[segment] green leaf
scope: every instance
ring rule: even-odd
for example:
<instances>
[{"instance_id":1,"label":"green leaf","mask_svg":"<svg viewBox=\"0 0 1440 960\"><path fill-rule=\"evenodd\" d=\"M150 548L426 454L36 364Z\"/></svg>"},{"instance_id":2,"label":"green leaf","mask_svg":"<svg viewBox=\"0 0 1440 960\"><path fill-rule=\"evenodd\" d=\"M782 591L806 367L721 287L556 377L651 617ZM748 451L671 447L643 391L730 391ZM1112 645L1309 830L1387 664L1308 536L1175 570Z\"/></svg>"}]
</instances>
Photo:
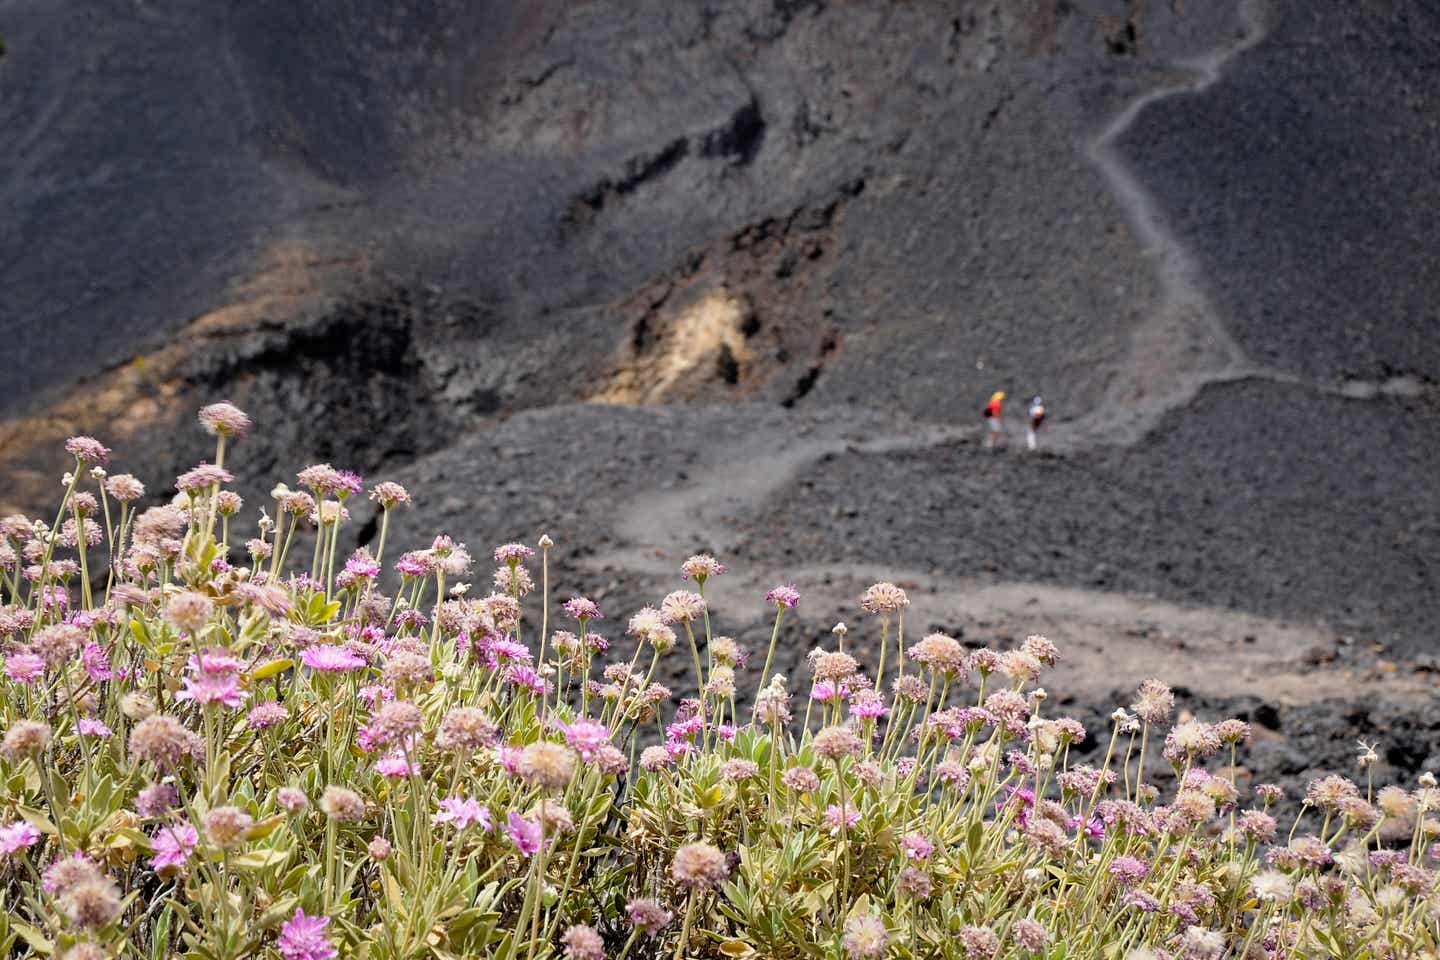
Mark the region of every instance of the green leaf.
<instances>
[{"instance_id":1,"label":"green leaf","mask_svg":"<svg viewBox=\"0 0 1440 960\"><path fill-rule=\"evenodd\" d=\"M19 815L42 833L51 836L59 836L59 831L50 819L41 811L21 805L16 805L16 810Z\"/></svg>"},{"instance_id":2,"label":"green leaf","mask_svg":"<svg viewBox=\"0 0 1440 960\"><path fill-rule=\"evenodd\" d=\"M12 918L10 920L10 925L20 936L26 940L37 953L48 955L53 952L53 944L40 929Z\"/></svg>"},{"instance_id":3,"label":"green leaf","mask_svg":"<svg viewBox=\"0 0 1440 960\"><path fill-rule=\"evenodd\" d=\"M272 848L268 848L240 855L231 859L230 864L237 869L249 871L260 870L284 864L289 858L289 851Z\"/></svg>"},{"instance_id":4,"label":"green leaf","mask_svg":"<svg viewBox=\"0 0 1440 960\"><path fill-rule=\"evenodd\" d=\"M285 821L284 815L275 815L256 823L247 830L245 836L246 840L258 840L267 837Z\"/></svg>"},{"instance_id":5,"label":"green leaf","mask_svg":"<svg viewBox=\"0 0 1440 960\"><path fill-rule=\"evenodd\" d=\"M294 661L289 658L280 658L271 660L254 668L250 674L252 679L258 681L265 680L294 667Z\"/></svg>"}]
</instances>

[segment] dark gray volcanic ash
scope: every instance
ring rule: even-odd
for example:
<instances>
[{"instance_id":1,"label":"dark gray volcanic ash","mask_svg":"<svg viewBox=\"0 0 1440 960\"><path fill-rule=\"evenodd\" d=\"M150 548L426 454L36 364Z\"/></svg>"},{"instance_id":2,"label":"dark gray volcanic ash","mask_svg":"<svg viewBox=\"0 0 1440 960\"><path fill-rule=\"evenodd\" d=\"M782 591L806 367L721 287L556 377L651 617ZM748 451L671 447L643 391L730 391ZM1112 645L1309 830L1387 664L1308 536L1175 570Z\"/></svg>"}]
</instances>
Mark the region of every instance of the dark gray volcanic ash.
<instances>
[{"instance_id":1,"label":"dark gray volcanic ash","mask_svg":"<svg viewBox=\"0 0 1440 960\"><path fill-rule=\"evenodd\" d=\"M557 588L599 594L614 620L665 594L685 553L713 548L737 570L716 595L733 632L753 647L767 638L763 590L793 577L807 594L805 614L782 633L786 670L882 575L912 583L917 621L1001 644L1038 629L1072 645L1075 708L1107 713L1120 680L1174 672L1198 711L1274 706L1265 772L1297 777L1296 757L1341 766L1366 726L1393 728L1393 770L1413 770L1437 750L1430 721L1440 515L1431 489L1440 461L1435 308L1436 12L1418 0L1351 8L1294 1L983 0L897 4L780 0L336 4L260 0L242 5L0 0L0 130L0 331L8 350L0 374L0 507L34 511L53 498L65 435L99 434L159 493L208 449L190 421L200 403L229 397L259 422L232 460L252 511L273 481L319 459L412 484L420 504L401 516L391 544L418 547L442 529L473 546L554 535ZM978 408L993 388L1010 390L1012 422L1029 391L1044 392L1053 416L1040 455L979 450ZM369 506L357 507L352 542L374 542Z\"/></svg>"}]
</instances>

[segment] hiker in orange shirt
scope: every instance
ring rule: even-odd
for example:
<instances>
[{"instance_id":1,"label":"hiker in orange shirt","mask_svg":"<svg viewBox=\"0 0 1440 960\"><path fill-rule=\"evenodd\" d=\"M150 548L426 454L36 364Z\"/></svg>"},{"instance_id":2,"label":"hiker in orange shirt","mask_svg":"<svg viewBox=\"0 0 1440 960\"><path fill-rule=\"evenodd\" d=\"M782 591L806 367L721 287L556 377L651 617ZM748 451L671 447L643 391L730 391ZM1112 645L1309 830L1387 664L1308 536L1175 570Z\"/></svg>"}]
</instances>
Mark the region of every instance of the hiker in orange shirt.
<instances>
[{"instance_id":1,"label":"hiker in orange shirt","mask_svg":"<svg viewBox=\"0 0 1440 960\"><path fill-rule=\"evenodd\" d=\"M985 444L986 449L993 449L1003 437L1002 414L1002 404L1006 396L1005 391L996 391L991 396L984 409L982 414L986 421L987 432Z\"/></svg>"}]
</instances>

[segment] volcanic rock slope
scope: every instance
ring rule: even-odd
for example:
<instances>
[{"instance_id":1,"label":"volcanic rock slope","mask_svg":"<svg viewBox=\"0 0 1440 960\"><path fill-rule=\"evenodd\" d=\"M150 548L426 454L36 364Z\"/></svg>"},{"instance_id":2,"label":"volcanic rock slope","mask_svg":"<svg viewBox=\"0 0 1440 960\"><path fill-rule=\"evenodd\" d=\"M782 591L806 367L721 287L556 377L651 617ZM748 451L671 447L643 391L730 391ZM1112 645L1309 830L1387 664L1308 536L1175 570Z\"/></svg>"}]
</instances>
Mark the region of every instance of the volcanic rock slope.
<instances>
[{"instance_id":1,"label":"volcanic rock slope","mask_svg":"<svg viewBox=\"0 0 1440 960\"><path fill-rule=\"evenodd\" d=\"M754 646L769 637L758 597L772 577L796 581L808 599L785 639L788 670L873 577L896 577L913 589L912 630L942 627L986 643L1041 629L1077 651L1066 681L1097 713L1143 672L1178 674L1199 708L1291 710L1327 741L1374 727L1371 710L1390 710L1399 766L1415 767L1436 747L1427 711L1440 536L1436 233L1440 13L1418 0L1349 4L1283 0L915 0L909 3L740 0L181 4L170 0L0 0L0 210L0 414L5 506L32 510L52 496L66 434L96 431L158 491L206 448L189 421L200 402L229 396L260 422L238 453L241 489L257 505L271 480L321 458L413 484L420 504L401 518L399 538L423 539L442 529L476 547L552 533L558 589L602 595L613 617L672 588L677 561L699 548L720 551L736 572L715 587L726 627ZM977 410L994 388L1045 394L1052 416L1041 454L980 449ZM1319 753L1312 743L1270 763L1295 774ZM356 542L374 538L375 523L361 507Z\"/></svg>"}]
</instances>

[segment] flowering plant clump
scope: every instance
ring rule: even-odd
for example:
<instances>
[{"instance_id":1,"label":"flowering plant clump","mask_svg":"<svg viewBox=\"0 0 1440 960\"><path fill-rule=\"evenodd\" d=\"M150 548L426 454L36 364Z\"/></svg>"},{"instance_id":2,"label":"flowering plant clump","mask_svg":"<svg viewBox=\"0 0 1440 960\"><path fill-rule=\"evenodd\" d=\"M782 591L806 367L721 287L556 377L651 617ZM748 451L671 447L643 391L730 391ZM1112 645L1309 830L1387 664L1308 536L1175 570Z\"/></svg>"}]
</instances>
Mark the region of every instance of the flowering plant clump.
<instances>
[{"instance_id":1,"label":"flowering plant clump","mask_svg":"<svg viewBox=\"0 0 1440 960\"><path fill-rule=\"evenodd\" d=\"M800 613L801 590L786 584L755 600L775 621L750 708L737 695L748 658L733 639L714 634L706 581L727 571L713 556L694 555L676 573L687 584L632 615L607 639L593 629L607 620L593 600L550 596L548 535L535 548L510 542L495 549L494 592L470 597L471 552L443 534L422 549L386 556L390 512L412 500L398 483L378 483L367 494L382 512L376 548L341 556L339 531L366 487L358 475L321 463L276 486L251 540L231 540L240 509L224 456L253 426L242 410L218 403L200 414L217 445L214 460L181 474L173 501L144 509L140 481L106 471L111 452L95 438L73 437L61 506L53 521L0 518L0 685L0 948L61 958L462 958L744 957L791 958L1373 958L1436 957L1440 926L1435 866L1440 788L1428 773L1412 790L1330 776L1313 781L1285 830L1279 787L1240 788L1236 754L1251 732L1241 720L1172 722L1174 696L1163 683L1148 680L1102 732L1099 766L1070 759L1091 733L1074 718L1045 716L1039 679L1060 653L1037 635L1010 650L969 650L941 632L904 646L905 591L876 583L858 605L879 620L872 638L837 624L832 648L813 652L804 684L771 671L781 618ZM695 686L679 702L654 676L683 636ZM1147 775L1159 757L1175 774L1163 789ZM552 605L567 629L549 630Z\"/></svg>"}]
</instances>

